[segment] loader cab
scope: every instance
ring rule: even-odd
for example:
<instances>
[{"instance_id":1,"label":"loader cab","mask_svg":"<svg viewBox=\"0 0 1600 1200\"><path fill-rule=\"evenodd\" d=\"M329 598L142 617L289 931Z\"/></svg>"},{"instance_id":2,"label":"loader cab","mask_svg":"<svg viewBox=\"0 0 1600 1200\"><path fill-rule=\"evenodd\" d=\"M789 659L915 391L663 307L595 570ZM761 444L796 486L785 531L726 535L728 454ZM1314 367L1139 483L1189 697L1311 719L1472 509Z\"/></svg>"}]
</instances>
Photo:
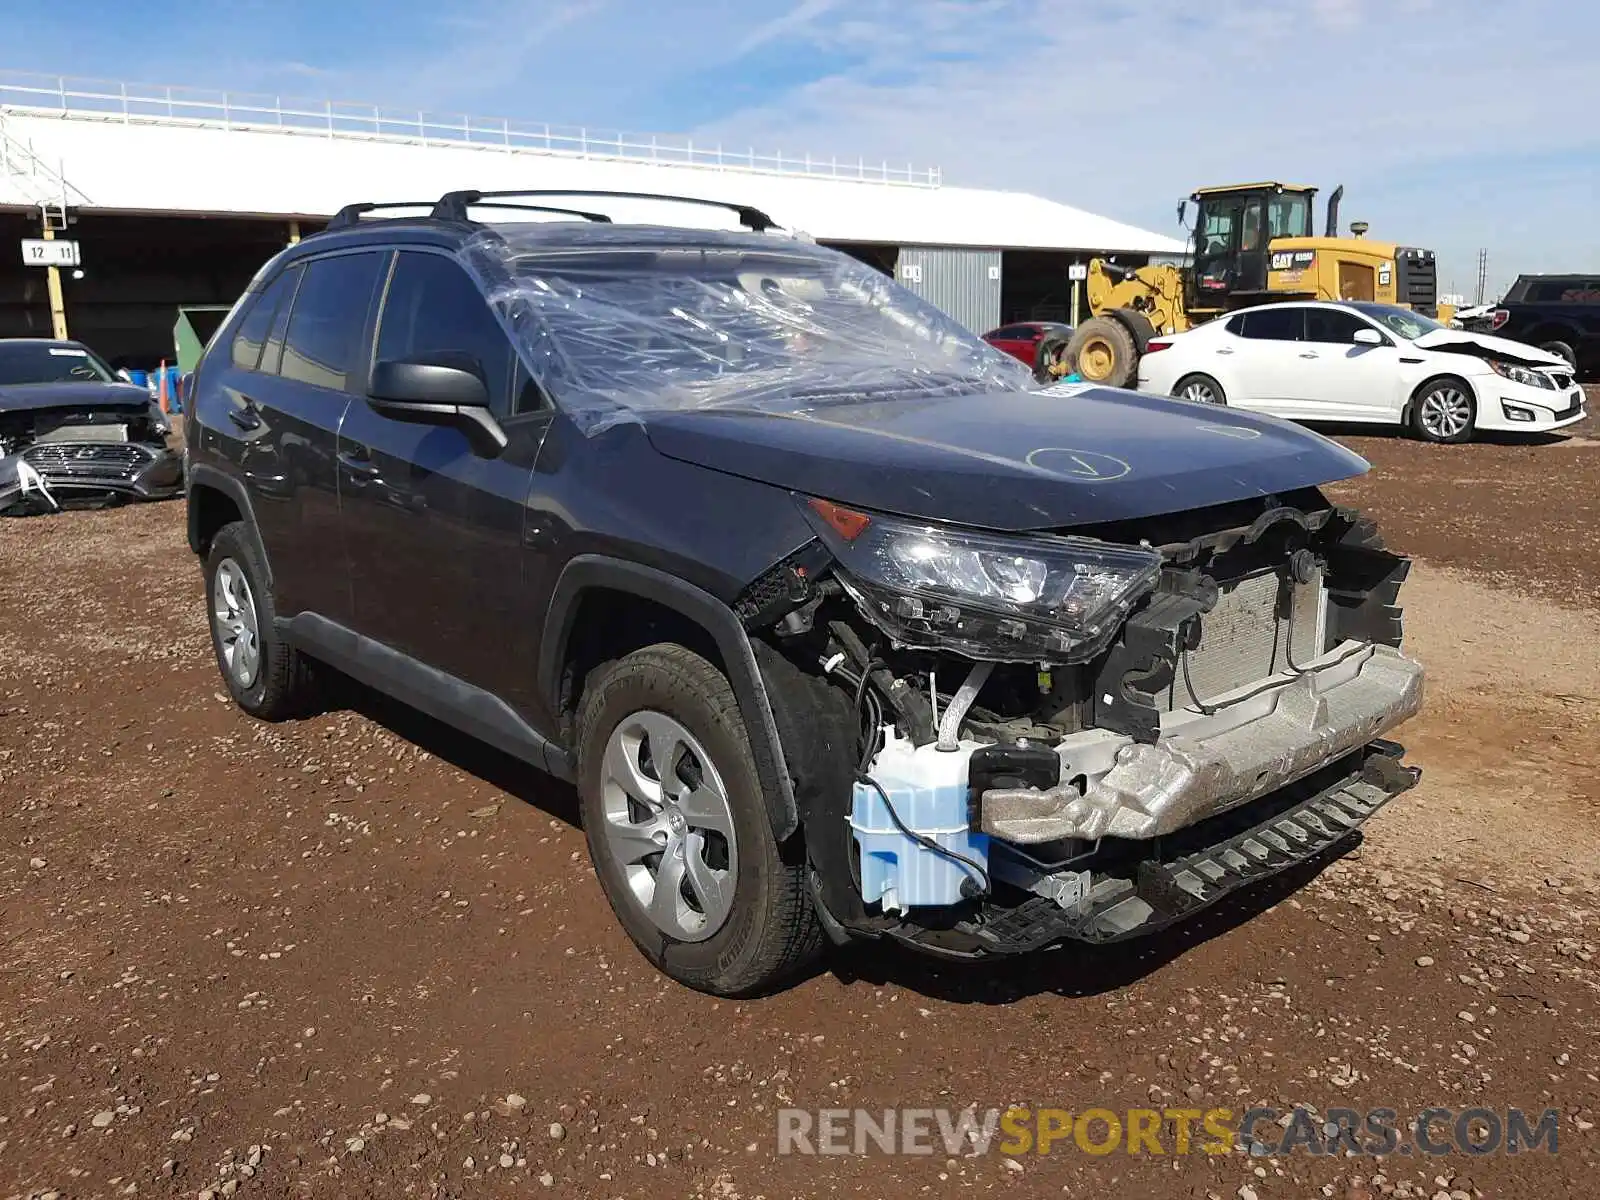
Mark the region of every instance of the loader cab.
<instances>
[{"instance_id":1,"label":"loader cab","mask_svg":"<svg viewBox=\"0 0 1600 1200\"><path fill-rule=\"evenodd\" d=\"M1185 300L1190 312L1219 311L1255 302L1268 291L1269 245L1274 238L1313 236L1312 207L1316 189L1271 182L1200 189L1189 198L1197 205L1192 239L1193 270L1189 272Z\"/></svg>"}]
</instances>

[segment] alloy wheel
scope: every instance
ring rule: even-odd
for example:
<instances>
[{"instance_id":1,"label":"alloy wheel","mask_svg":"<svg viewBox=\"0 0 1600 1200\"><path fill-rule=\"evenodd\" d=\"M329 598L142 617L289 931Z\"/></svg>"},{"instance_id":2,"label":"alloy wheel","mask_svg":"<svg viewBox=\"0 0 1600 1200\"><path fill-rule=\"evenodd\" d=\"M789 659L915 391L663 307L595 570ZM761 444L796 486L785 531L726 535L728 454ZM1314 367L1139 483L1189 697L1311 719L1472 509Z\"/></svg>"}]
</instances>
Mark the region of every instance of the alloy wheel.
<instances>
[{"instance_id":1,"label":"alloy wheel","mask_svg":"<svg viewBox=\"0 0 1600 1200\"><path fill-rule=\"evenodd\" d=\"M699 942L714 935L732 911L738 864L733 815L722 775L701 743L679 721L656 711L640 711L621 720L608 739L602 765L603 843L618 864L634 898L656 927L679 942Z\"/></svg>"},{"instance_id":2,"label":"alloy wheel","mask_svg":"<svg viewBox=\"0 0 1600 1200\"><path fill-rule=\"evenodd\" d=\"M1209 384L1201 381L1192 381L1185 386L1180 394L1180 398L1192 401L1214 405L1220 403L1217 394Z\"/></svg>"},{"instance_id":3,"label":"alloy wheel","mask_svg":"<svg viewBox=\"0 0 1600 1200\"><path fill-rule=\"evenodd\" d=\"M258 617L254 597L243 569L232 558L224 558L217 564L213 586L212 616L218 644L226 671L239 688L248 690L255 683L260 667L261 654Z\"/></svg>"},{"instance_id":4,"label":"alloy wheel","mask_svg":"<svg viewBox=\"0 0 1600 1200\"><path fill-rule=\"evenodd\" d=\"M1461 389L1451 386L1441 386L1430 391L1422 400L1420 408L1420 421L1425 431L1434 438L1445 440L1458 436L1468 427L1471 419L1471 401Z\"/></svg>"}]
</instances>

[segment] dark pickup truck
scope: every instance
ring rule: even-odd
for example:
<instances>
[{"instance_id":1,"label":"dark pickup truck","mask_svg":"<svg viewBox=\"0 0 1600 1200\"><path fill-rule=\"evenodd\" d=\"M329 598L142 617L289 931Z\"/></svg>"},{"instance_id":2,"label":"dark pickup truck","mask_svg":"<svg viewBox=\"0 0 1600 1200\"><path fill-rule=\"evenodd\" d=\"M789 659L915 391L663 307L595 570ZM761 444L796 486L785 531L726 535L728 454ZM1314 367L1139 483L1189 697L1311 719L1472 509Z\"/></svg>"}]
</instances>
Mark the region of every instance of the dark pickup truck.
<instances>
[{"instance_id":1,"label":"dark pickup truck","mask_svg":"<svg viewBox=\"0 0 1600 1200\"><path fill-rule=\"evenodd\" d=\"M1491 317L1491 330L1494 334L1537 347L1565 358L1580 374L1600 371L1600 275L1522 275L1518 278Z\"/></svg>"}]
</instances>

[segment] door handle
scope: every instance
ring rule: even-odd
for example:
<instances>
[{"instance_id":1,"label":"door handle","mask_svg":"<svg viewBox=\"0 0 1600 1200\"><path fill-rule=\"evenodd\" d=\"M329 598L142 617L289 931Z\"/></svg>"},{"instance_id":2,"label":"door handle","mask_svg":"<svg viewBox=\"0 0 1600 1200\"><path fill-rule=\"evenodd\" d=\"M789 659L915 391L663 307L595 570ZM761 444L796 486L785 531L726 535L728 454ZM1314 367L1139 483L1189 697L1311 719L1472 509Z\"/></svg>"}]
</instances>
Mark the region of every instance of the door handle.
<instances>
[{"instance_id":1,"label":"door handle","mask_svg":"<svg viewBox=\"0 0 1600 1200\"><path fill-rule=\"evenodd\" d=\"M1231 355L1235 353L1232 349L1223 348L1216 351L1217 355Z\"/></svg>"},{"instance_id":2,"label":"door handle","mask_svg":"<svg viewBox=\"0 0 1600 1200\"><path fill-rule=\"evenodd\" d=\"M1303 352L1298 356L1303 359L1315 359L1320 356L1314 352Z\"/></svg>"},{"instance_id":3,"label":"door handle","mask_svg":"<svg viewBox=\"0 0 1600 1200\"><path fill-rule=\"evenodd\" d=\"M252 431L260 428L263 422L258 409L254 401L246 399L238 406L229 408L227 414L229 420L238 428L243 431Z\"/></svg>"},{"instance_id":4,"label":"door handle","mask_svg":"<svg viewBox=\"0 0 1600 1200\"><path fill-rule=\"evenodd\" d=\"M341 467L357 479L368 480L378 478L382 469L369 457L363 453L346 451L338 454L337 458Z\"/></svg>"}]
</instances>

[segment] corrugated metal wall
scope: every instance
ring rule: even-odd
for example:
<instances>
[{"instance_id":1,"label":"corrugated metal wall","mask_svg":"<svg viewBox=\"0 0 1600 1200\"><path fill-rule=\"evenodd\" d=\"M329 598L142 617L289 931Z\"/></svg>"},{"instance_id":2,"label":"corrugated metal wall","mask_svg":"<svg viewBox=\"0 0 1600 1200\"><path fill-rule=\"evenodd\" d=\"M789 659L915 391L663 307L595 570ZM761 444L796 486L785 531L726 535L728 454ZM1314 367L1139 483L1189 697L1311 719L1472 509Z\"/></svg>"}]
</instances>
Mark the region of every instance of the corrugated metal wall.
<instances>
[{"instance_id":1,"label":"corrugated metal wall","mask_svg":"<svg viewBox=\"0 0 1600 1200\"><path fill-rule=\"evenodd\" d=\"M897 278L907 288L935 305L975 333L984 333L1000 324L1002 276L1000 251L934 248L908 246L901 249L898 257Z\"/></svg>"}]
</instances>

